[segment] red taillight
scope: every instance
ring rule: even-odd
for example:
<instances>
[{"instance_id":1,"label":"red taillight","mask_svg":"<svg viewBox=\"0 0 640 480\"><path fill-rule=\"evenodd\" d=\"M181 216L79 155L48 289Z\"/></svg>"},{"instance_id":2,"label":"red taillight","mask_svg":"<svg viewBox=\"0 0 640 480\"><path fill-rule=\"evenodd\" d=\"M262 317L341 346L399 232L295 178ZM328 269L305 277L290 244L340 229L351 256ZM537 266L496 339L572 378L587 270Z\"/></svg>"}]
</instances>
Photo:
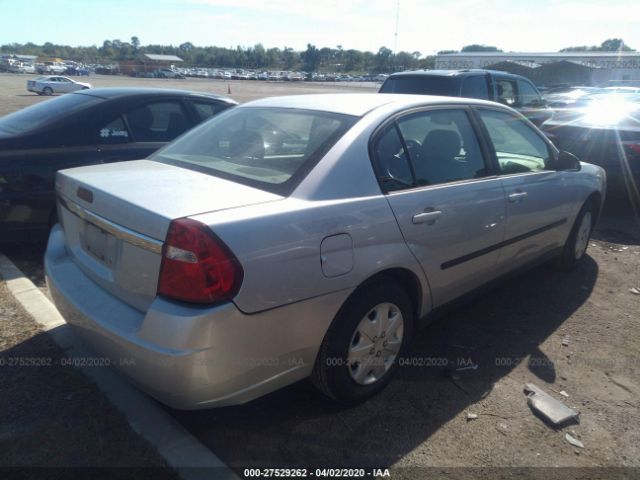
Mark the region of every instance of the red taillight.
<instances>
[{"instance_id":1,"label":"red taillight","mask_svg":"<svg viewBox=\"0 0 640 480\"><path fill-rule=\"evenodd\" d=\"M196 303L212 303L233 298L238 291L242 282L243 272L241 265L229 249L206 225L194 220L183 218L171 222L162 251L162 258L158 286L158 294L173 299Z\"/></svg>"}]
</instances>

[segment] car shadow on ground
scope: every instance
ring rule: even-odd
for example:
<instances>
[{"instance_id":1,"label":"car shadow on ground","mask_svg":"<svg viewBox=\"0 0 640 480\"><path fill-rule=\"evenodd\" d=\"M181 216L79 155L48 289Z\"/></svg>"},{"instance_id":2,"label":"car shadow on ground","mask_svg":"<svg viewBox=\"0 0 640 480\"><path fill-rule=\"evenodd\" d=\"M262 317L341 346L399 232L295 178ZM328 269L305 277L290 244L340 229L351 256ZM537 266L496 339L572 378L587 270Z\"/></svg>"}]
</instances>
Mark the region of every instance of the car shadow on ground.
<instances>
[{"instance_id":1,"label":"car shadow on ground","mask_svg":"<svg viewBox=\"0 0 640 480\"><path fill-rule=\"evenodd\" d=\"M553 362L540 351L539 346L563 324L589 297L598 276L598 266L591 257L586 257L575 271L559 273L545 264L503 283L443 315L417 334L411 353L395 379L386 390L364 404L350 408L340 407L326 400L307 382L301 382L242 406L196 411L170 411L174 416L232 467L354 466L388 467L413 450L454 417L490 393L495 383L510 373L522 359L542 382L555 382L556 373Z\"/></svg>"}]
</instances>

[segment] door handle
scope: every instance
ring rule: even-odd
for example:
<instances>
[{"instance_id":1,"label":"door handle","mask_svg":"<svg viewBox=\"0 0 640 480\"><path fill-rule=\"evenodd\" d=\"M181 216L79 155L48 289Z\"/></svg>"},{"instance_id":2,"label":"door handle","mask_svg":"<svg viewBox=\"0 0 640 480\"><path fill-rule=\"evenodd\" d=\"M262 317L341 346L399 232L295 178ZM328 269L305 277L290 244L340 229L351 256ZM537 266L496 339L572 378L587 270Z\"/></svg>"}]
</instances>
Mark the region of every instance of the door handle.
<instances>
[{"instance_id":1,"label":"door handle","mask_svg":"<svg viewBox=\"0 0 640 480\"><path fill-rule=\"evenodd\" d=\"M426 223L429 225L431 225L441 216L442 212L438 210L434 210L430 211L424 212L416 214L412 217L412 222L415 224L419 224Z\"/></svg>"},{"instance_id":2,"label":"door handle","mask_svg":"<svg viewBox=\"0 0 640 480\"><path fill-rule=\"evenodd\" d=\"M524 200L524 198L528 195L527 192L516 192L508 195L508 198L509 202L514 203L520 202Z\"/></svg>"}]
</instances>

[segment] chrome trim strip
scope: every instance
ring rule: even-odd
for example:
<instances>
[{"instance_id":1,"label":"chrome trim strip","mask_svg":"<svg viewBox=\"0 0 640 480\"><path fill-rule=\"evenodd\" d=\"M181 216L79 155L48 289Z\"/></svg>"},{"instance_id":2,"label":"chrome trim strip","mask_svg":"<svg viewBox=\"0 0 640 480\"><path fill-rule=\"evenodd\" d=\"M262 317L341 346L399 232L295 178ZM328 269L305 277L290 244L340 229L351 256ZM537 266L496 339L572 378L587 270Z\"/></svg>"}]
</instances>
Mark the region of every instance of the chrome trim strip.
<instances>
[{"instance_id":1,"label":"chrome trim strip","mask_svg":"<svg viewBox=\"0 0 640 480\"><path fill-rule=\"evenodd\" d=\"M77 204L67 199L60 198L61 202L71 213L105 231L111 234L115 237L130 244L158 254L162 254L162 247L163 243L157 240L114 223L89 211Z\"/></svg>"}]
</instances>

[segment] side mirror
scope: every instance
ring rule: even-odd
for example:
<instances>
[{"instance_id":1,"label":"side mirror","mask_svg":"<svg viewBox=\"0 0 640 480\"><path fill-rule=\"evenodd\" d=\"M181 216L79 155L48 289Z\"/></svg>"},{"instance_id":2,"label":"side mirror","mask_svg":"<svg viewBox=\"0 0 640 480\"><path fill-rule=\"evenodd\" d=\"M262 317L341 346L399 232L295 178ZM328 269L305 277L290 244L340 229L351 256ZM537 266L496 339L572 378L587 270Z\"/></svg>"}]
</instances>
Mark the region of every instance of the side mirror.
<instances>
[{"instance_id":1,"label":"side mirror","mask_svg":"<svg viewBox=\"0 0 640 480\"><path fill-rule=\"evenodd\" d=\"M578 171L582 168L579 159L574 155L565 151L560 151L556 163L556 170L561 171L568 171L573 170Z\"/></svg>"}]
</instances>

